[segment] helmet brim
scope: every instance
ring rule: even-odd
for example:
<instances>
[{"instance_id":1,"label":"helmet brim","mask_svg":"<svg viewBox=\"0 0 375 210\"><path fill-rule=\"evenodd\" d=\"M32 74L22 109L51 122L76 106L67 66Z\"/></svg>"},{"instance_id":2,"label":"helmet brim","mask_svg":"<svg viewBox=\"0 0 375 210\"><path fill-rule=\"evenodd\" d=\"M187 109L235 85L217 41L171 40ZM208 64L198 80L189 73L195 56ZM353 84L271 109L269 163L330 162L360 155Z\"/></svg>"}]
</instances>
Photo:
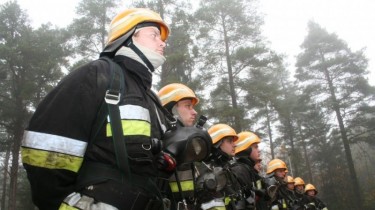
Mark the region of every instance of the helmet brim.
<instances>
[{"instance_id":1,"label":"helmet brim","mask_svg":"<svg viewBox=\"0 0 375 210\"><path fill-rule=\"evenodd\" d=\"M120 47L123 46L126 41L130 38L131 38L134 33L136 28L135 27L128 32L122 36L115 40L111 43L106 46L101 53L101 56L109 53L113 53L117 52Z\"/></svg>"}]
</instances>

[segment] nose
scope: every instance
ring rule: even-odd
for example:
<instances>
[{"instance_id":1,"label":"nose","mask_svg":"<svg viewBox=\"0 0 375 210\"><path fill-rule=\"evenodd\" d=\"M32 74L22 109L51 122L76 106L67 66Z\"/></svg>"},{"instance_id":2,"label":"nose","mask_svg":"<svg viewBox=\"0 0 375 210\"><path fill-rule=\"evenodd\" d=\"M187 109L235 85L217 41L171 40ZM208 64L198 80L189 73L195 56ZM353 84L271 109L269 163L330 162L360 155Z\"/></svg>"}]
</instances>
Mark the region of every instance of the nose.
<instances>
[{"instance_id":1,"label":"nose","mask_svg":"<svg viewBox=\"0 0 375 210\"><path fill-rule=\"evenodd\" d=\"M167 47L166 46L166 43L165 42L161 40L160 46L163 48Z\"/></svg>"}]
</instances>

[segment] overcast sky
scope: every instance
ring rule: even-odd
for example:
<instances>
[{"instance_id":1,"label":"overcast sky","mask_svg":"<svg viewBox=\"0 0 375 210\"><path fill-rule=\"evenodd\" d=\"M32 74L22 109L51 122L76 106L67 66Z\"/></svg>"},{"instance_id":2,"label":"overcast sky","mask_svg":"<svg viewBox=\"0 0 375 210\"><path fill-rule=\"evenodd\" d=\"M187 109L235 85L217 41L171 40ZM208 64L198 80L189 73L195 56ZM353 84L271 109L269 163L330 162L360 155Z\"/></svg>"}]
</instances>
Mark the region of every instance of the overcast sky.
<instances>
[{"instance_id":1,"label":"overcast sky","mask_svg":"<svg viewBox=\"0 0 375 210\"><path fill-rule=\"evenodd\" d=\"M347 42L349 47L354 51L366 47L366 54L370 61L368 70L370 71L369 77L371 85L375 85L375 4L375 0L259 0L260 4L260 10L265 16L265 24L263 27L264 35L271 43L271 48L280 53L283 53L289 56L289 63L294 64L295 57L300 51L299 46L307 34L307 21L313 20L323 27L330 33L336 33L342 39ZM18 0L22 9L27 10L33 25L37 27L42 23L50 22L54 25L65 26L71 22L74 15L78 0L63 0L59 1L53 0ZM8 0L0 0L1 5ZM294 70L293 65L289 69Z\"/></svg>"},{"instance_id":2,"label":"overcast sky","mask_svg":"<svg viewBox=\"0 0 375 210\"><path fill-rule=\"evenodd\" d=\"M271 42L272 49L288 55L290 60L294 62L295 57L300 51L299 47L302 43L307 34L307 21L313 20L323 27L330 33L336 33L340 39L345 40L352 51L356 51L362 48L366 47L366 55L369 60L369 78L372 85L375 85L375 0L260 0L261 4L261 10L265 15L265 19L264 34Z\"/></svg>"}]
</instances>

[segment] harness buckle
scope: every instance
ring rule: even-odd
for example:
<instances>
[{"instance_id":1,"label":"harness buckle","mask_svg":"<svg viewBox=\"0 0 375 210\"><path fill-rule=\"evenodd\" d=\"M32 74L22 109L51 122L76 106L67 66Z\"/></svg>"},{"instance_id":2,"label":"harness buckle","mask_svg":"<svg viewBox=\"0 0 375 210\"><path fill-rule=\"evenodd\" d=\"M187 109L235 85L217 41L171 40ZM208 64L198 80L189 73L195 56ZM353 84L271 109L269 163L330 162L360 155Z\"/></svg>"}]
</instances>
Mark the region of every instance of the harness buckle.
<instances>
[{"instance_id":1,"label":"harness buckle","mask_svg":"<svg viewBox=\"0 0 375 210\"><path fill-rule=\"evenodd\" d=\"M119 102L121 97L121 93L117 91L109 90L107 90L104 98L106 103L108 104L117 105Z\"/></svg>"}]
</instances>

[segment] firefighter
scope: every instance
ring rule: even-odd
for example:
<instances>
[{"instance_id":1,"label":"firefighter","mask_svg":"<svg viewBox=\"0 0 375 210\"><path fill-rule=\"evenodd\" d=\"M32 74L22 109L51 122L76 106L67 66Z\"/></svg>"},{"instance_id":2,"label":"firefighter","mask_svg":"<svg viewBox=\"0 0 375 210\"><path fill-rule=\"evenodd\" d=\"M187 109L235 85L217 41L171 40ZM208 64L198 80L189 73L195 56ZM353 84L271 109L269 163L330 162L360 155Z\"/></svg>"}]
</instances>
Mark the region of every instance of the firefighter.
<instances>
[{"instance_id":1,"label":"firefighter","mask_svg":"<svg viewBox=\"0 0 375 210\"><path fill-rule=\"evenodd\" d=\"M241 185L244 195L246 199L245 209L263 209L266 207L262 207L266 198L265 184L262 178L259 173L255 168L257 162L261 163L260 162L260 151L259 147L260 139L257 135L251 132L245 131L238 134L239 139L236 142L236 162L231 168L236 177Z\"/></svg>"},{"instance_id":2,"label":"firefighter","mask_svg":"<svg viewBox=\"0 0 375 210\"><path fill-rule=\"evenodd\" d=\"M305 199L306 195L303 193L305 192L304 187L305 189L305 183L303 179L299 177L296 177L294 180L294 188L295 194L298 200L298 203L302 206L306 205L305 204L306 198Z\"/></svg>"},{"instance_id":3,"label":"firefighter","mask_svg":"<svg viewBox=\"0 0 375 210\"><path fill-rule=\"evenodd\" d=\"M287 201L290 207L290 209L297 210L302 210L304 209L303 205L298 198L294 190L295 186L295 182L293 177L291 176L287 176L286 185L285 197L287 198Z\"/></svg>"},{"instance_id":4,"label":"firefighter","mask_svg":"<svg viewBox=\"0 0 375 210\"><path fill-rule=\"evenodd\" d=\"M311 184L307 184L305 188L305 193L307 200L306 205L308 210L328 210L328 209L324 203L318 198L316 196L318 192L315 187L315 186Z\"/></svg>"},{"instance_id":5,"label":"firefighter","mask_svg":"<svg viewBox=\"0 0 375 210\"><path fill-rule=\"evenodd\" d=\"M297 194L302 195L304 194L305 183L303 179L299 177L296 177L294 180L294 189Z\"/></svg>"},{"instance_id":6,"label":"firefighter","mask_svg":"<svg viewBox=\"0 0 375 210\"><path fill-rule=\"evenodd\" d=\"M286 189L288 190L288 194L289 194L293 197L295 197L294 186L294 184L295 182L293 177L288 175L286 181Z\"/></svg>"},{"instance_id":7,"label":"firefighter","mask_svg":"<svg viewBox=\"0 0 375 210\"><path fill-rule=\"evenodd\" d=\"M211 155L207 161L202 162L197 179L197 206L204 210L208 209L213 210L235 209L232 202L240 200L239 195L240 186L232 172L230 170L230 164L232 164L233 158L235 155L235 143L238 138L237 134L233 128L226 124L215 124L208 129L208 132L211 136L214 149L212 151Z\"/></svg>"},{"instance_id":8,"label":"firefighter","mask_svg":"<svg viewBox=\"0 0 375 210\"><path fill-rule=\"evenodd\" d=\"M109 26L108 39L99 59L83 65L64 78L45 98L38 106L25 131L22 146L22 160L31 185L33 202L41 210L70 209L99 209L103 210L130 209L168 209L168 201L162 198L155 182L160 171L175 167L176 163L166 154L160 155L160 142L165 131L169 127L157 96L151 90L153 71L165 62L163 54L170 29L157 13L143 8L125 9L113 18ZM108 119L111 104L119 106L119 123L114 126ZM114 137L117 130L116 126L122 128L121 138L118 142ZM121 84L113 92L108 89L113 84ZM112 67L120 70L115 72ZM104 59L111 58L111 62Z\"/></svg>"},{"instance_id":9,"label":"firefighter","mask_svg":"<svg viewBox=\"0 0 375 210\"><path fill-rule=\"evenodd\" d=\"M188 87L182 84L178 83L174 83L166 85L159 90L158 95L160 99L163 106L164 107L175 116L179 123L179 125L188 127L193 126L195 122L197 117L197 113L194 108L196 104L198 104L199 100L193 91Z\"/></svg>"},{"instance_id":10,"label":"firefighter","mask_svg":"<svg viewBox=\"0 0 375 210\"><path fill-rule=\"evenodd\" d=\"M182 84L176 83L166 85L157 92L162 104L167 110L173 114L178 121L178 125L188 127L194 126L195 120L196 122L197 113L194 108L196 104L198 104L199 100L193 91L188 87ZM172 201L173 205L172 204L173 209L194 209L195 199L194 191L195 187L195 167L194 163L183 165L178 167L175 176L171 177L169 182L170 188L171 193L173 197ZM168 194L168 190L166 193Z\"/></svg>"},{"instance_id":11,"label":"firefighter","mask_svg":"<svg viewBox=\"0 0 375 210\"><path fill-rule=\"evenodd\" d=\"M266 178L266 182L270 185L274 185L278 186L275 199L272 199L272 201L269 205L271 210L281 210L281 209L285 210L289 208L287 201L288 201L286 195L286 176L288 171L285 162L279 159L272 159L267 165Z\"/></svg>"}]
</instances>

